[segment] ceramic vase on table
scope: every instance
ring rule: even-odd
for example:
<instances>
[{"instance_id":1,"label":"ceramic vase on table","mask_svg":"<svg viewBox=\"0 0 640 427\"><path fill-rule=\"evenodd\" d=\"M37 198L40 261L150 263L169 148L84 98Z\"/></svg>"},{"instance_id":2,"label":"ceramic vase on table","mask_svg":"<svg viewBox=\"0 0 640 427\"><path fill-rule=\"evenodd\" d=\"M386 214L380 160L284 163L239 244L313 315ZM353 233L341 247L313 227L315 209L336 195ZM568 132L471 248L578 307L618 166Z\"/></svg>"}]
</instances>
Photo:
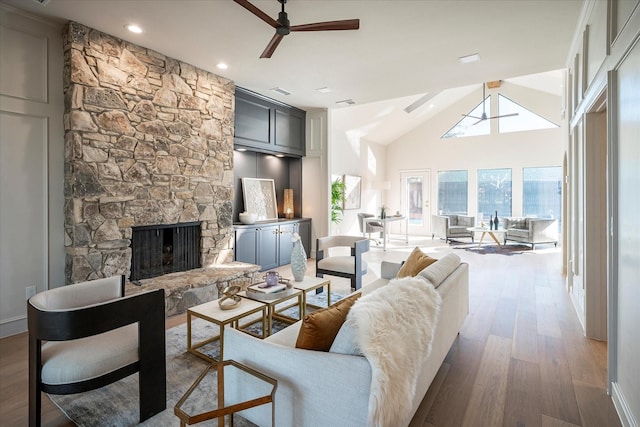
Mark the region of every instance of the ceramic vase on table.
<instances>
[{"instance_id":1,"label":"ceramic vase on table","mask_svg":"<svg viewBox=\"0 0 640 427\"><path fill-rule=\"evenodd\" d=\"M291 268L294 280L298 282L303 281L306 272L307 264L307 256L301 241L300 237L296 232L292 236L293 246L291 256Z\"/></svg>"}]
</instances>

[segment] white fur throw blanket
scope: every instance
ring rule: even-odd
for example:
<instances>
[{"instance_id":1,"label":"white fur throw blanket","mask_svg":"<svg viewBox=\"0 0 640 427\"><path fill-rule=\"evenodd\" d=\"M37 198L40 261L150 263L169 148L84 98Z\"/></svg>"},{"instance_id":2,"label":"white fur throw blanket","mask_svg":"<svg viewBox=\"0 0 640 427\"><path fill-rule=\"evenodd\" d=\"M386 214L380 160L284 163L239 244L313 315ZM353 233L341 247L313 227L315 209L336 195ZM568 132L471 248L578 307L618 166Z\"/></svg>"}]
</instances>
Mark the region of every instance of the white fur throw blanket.
<instances>
[{"instance_id":1,"label":"white fur throw blanket","mask_svg":"<svg viewBox=\"0 0 640 427\"><path fill-rule=\"evenodd\" d=\"M356 343L372 367L372 380L369 404L369 419L367 425L378 427L391 427L408 424L420 364L430 353L440 308L441 298L430 282L420 276L389 280L388 284L358 299L348 314L347 321L354 327Z\"/></svg>"}]
</instances>

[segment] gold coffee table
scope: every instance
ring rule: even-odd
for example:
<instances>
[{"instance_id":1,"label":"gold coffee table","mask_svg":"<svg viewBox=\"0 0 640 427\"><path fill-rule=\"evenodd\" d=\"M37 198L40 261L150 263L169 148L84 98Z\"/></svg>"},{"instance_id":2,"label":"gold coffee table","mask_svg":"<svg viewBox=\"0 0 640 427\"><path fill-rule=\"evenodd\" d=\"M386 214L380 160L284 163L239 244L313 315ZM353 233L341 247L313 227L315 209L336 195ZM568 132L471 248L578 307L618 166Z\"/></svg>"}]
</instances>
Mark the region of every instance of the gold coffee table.
<instances>
[{"instance_id":1,"label":"gold coffee table","mask_svg":"<svg viewBox=\"0 0 640 427\"><path fill-rule=\"evenodd\" d=\"M238 329L243 329L239 324L240 320L250 315L261 312L262 328L262 338L266 337L266 332L265 328L267 316L267 305L260 302L248 299L242 299L242 301L236 308L225 310L221 309L216 299L212 301L192 307L187 310L187 351L209 362L214 362L215 360L209 356L197 350L199 348L216 340L220 340L219 353L219 360L223 361L224 335L224 330L225 326L235 327ZM219 326L219 334L203 341L196 343L192 343L192 317L196 317L215 324ZM259 336L247 331L243 331L255 336Z\"/></svg>"},{"instance_id":2,"label":"gold coffee table","mask_svg":"<svg viewBox=\"0 0 640 427\"><path fill-rule=\"evenodd\" d=\"M225 427L225 417L229 414L229 425L233 427L233 414L251 408L271 403L272 411L272 426L275 426L275 417L274 398L278 381L253 369L232 360L228 360L212 364L205 369L174 407L174 413L180 420L180 426L190 425L217 418L219 427ZM232 384L242 384L244 392L240 398L237 393L224 392ZM217 399L212 397L217 395Z\"/></svg>"}]
</instances>

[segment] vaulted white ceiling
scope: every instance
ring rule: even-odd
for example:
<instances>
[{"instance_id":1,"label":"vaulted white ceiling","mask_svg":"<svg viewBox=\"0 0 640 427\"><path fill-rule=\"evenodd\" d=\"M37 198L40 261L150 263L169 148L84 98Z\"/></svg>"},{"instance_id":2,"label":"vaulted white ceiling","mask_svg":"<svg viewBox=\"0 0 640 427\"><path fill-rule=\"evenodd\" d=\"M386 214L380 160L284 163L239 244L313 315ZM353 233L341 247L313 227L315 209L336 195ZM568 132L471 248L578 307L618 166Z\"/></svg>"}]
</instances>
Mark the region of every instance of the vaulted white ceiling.
<instances>
[{"instance_id":1,"label":"vaulted white ceiling","mask_svg":"<svg viewBox=\"0 0 640 427\"><path fill-rule=\"evenodd\" d=\"M50 0L44 5L35 0L0 0L4 3L36 13L64 20L72 20L203 68L233 80L237 85L304 109L321 108L342 108L336 102L350 98L358 105L390 100L390 106L405 107L426 93L437 93L456 87L457 96L463 96L466 87L488 81L513 78L563 68L582 7L583 0L289 0L285 7L292 25L331 20L360 18L360 29L355 31L297 32L286 36L270 60L258 58L275 32L271 27L231 0ZM253 4L276 19L280 9L277 0L251 0ZM480 54L480 61L462 65L457 58L474 53ZM141 34L132 34L123 27L134 22L144 30ZM288 97L269 89L280 87L290 92ZM220 70L215 67L220 62L228 63L228 69ZM329 87L333 92L321 93L315 89Z\"/></svg>"}]
</instances>

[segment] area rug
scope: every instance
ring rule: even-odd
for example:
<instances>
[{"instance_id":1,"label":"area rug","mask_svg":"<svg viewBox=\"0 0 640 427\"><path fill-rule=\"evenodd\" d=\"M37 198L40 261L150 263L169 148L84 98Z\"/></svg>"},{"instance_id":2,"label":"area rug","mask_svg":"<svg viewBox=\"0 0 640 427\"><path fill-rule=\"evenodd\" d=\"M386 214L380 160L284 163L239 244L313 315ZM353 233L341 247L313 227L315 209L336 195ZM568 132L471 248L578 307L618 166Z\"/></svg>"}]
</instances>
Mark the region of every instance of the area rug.
<instances>
[{"instance_id":1,"label":"area rug","mask_svg":"<svg viewBox=\"0 0 640 427\"><path fill-rule=\"evenodd\" d=\"M179 419L174 414L174 406L206 367L208 362L186 352L187 334L186 324L182 324L166 331L166 362L167 385L167 409L139 425L138 375L134 374L122 380L98 389L83 393L68 395L49 395L52 402L75 424L82 427L124 427L137 425L153 427L175 426L179 425ZM192 323L192 336L195 343L217 334L217 326L199 319L194 319ZM309 303L321 306L326 304L326 292L317 295L309 294L307 298ZM217 341L199 349L210 356L217 356L219 349ZM235 415L233 425L242 427L255 425ZM274 319L274 333L289 325ZM298 307L293 307L282 313L298 318ZM340 300L344 296L331 292L332 302ZM200 423L199 426L217 426L217 421L213 420L209 423ZM257 323L247 328L256 330L260 327ZM216 395L213 390L209 398L215 399Z\"/></svg>"},{"instance_id":2,"label":"area rug","mask_svg":"<svg viewBox=\"0 0 640 427\"><path fill-rule=\"evenodd\" d=\"M491 254L508 255L506 256L516 255L520 255L528 252L533 253L530 246L517 244L510 244L499 246L495 244L481 245L479 248L477 242L472 244L458 245L454 246L454 249L463 249L467 251L482 255Z\"/></svg>"}]
</instances>

